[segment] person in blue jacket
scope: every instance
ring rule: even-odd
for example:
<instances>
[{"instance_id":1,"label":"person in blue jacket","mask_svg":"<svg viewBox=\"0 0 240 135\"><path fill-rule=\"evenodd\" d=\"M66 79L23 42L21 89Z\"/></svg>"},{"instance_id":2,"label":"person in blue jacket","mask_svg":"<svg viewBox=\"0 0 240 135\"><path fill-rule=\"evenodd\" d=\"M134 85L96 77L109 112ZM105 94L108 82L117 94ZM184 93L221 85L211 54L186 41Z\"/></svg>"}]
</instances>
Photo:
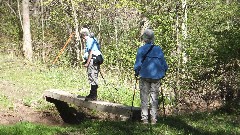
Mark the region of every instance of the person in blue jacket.
<instances>
[{"instance_id":1,"label":"person in blue jacket","mask_svg":"<svg viewBox=\"0 0 240 135\"><path fill-rule=\"evenodd\" d=\"M159 93L160 81L165 76L167 69L168 71L168 66L164 57L164 54L160 46L154 45L154 34L153 30L149 29L146 29L142 35L142 37L141 37L145 44L139 48L138 48L137 52L136 59L134 66L135 75L136 77L140 76L139 85L140 92L141 106L141 119L145 125L146 124L147 124L149 119L151 120L151 124L156 124L157 120L158 100ZM151 117L149 118L148 110L149 102L151 107L150 110L150 115Z\"/></svg>"}]
</instances>

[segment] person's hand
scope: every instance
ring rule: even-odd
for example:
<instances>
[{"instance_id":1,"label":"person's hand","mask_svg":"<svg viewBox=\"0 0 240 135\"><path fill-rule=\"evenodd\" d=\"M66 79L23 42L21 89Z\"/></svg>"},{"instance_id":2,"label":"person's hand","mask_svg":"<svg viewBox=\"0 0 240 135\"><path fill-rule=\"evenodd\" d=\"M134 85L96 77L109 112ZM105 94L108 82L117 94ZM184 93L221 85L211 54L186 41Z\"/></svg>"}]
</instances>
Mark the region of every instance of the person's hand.
<instances>
[{"instance_id":1,"label":"person's hand","mask_svg":"<svg viewBox=\"0 0 240 135\"><path fill-rule=\"evenodd\" d=\"M135 70L135 75L134 73L135 78L138 78L139 74L139 72Z\"/></svg>"},{"instance_id":2,"label":"person's hand","mask_svg":"<svg viewBox=\"0 0 240 135\"><path fill-rule=\"evenodd\" d=\"M88 67L89 64L87 63L83 65L85 66L83 67Z\"/></svg>"},{"instance_id":3,"label":"person's hand","mask_svg":"<svg viewBox=\"0 0 240 135\"><path fill-rule=\"evenodd\" d=\"M136 77L134 78L138 78L139 74L140 73L135 72L134 76Z\"/></svg>"}]
</instances>

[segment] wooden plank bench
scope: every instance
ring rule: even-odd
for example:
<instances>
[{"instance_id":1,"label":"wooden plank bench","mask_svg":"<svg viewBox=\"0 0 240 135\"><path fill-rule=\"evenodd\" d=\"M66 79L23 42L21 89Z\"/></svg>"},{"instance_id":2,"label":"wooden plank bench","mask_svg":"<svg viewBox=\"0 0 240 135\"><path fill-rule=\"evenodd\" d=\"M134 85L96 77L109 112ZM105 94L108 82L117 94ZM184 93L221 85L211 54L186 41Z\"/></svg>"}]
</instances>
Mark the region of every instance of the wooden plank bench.
<instances>
[{"instance_id":1,"label":"wooden plank bench","mask_svg":"<svg viewBox=\"0 0 240 135\"><path fill-rule=\"evenodd\" d=\"M44 91L44 92L43 96L45 97L47 101L57 100L72 104L77 105L75 106L83 107L96 110L99 111L106 112L123 116L124 118L125 119L132 118L136 120L136 119L140 119L141 109L138 107L127 106L120 104L103 101L85 101L85 97L80 97L76 95L72 94L68 92L56 89L51 89Z\"/></svg>"}]
</instances>

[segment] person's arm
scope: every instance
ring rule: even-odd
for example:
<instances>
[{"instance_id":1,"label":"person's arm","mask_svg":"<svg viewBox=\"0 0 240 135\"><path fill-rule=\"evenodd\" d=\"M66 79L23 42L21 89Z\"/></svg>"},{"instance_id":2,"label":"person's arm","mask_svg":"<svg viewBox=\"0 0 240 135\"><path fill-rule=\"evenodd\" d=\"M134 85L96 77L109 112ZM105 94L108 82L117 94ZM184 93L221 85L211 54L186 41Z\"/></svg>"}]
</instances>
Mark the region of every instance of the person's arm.
<instances>
[{"instance_id":1,"label":"person's arm","mask_svg":"<svg viewBox=\"0 0 240 135\"><path fill-rule=\"evenodd\" d=\"M87 67L89 64L92 58L92 53L94 52L92 52L94 44L94 42L92 38L89 38L87 41L86 45L88 49L88 58L84 66Z\"/></svg>"},{"instance_id":2,"label":"person's arm","mask_svg":"<svg viewBox=\"0 0 240 135\"><path fill-rule=\"evenodd\" d=\"M168 69L168 67L165 57L163 57L163 64L165 71L166 73Z\"/></svg>"},{"instance_id":3,"label":"person's arm","mask_svg":"<svg viewBox=\"0 0 240 135\"><path fill-rule=\"evenodd\" d=\"M89 53L87 61L85 65L83 66L88 67L89 64L91 59L92 59L92 50L89 50Z\"/></svg>"},{"instance_id":4,"label":"person's arm","mask_svg":"<svg viewBox=\"0 0 240 135\"><path fill-rule=\"evenodd\" d=\"M142 62L142 58L141 49L138 49L136 57L136 60L134 66L135 76L138 76L139 74L139 72L141 68Z\"/></svg>"}]
</instances>

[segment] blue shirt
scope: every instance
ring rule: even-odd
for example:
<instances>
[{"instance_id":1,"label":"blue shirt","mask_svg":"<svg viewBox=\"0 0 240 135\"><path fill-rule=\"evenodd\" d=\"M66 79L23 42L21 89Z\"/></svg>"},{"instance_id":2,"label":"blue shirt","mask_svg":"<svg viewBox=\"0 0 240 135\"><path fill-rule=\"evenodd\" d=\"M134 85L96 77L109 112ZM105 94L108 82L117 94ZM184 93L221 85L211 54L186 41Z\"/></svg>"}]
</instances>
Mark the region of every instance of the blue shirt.
<instances>
[{"instance_id":1,"label":"blue shirt","mask_svg":"<svg viewBox=\"0 0 240 135\"><path fill-rule=\"evenodd\" d=\"M155 45L152 49L147 55L144 61L142 62L144 56L150 48L152 44L148 43L150 44L146 44L140 47L137 52L135 64L134 66L135 74L139 75L142 78L156 79L160 79L164 77L167 70L168 70L168 66L164 57L164 54L161 48L160 47Z\"/></svg>"},{"instance_id":2,"label":"blue shirt","mask_svg":"<svg viewBox=\"0 0 240 135\"><path fill-rule=\"evenodd\" d=\"M90 50L95 51L100 51L100 48L98 43L96 39L95 38L91 38L89 37L86 41L86 50L84 51L89 52Z\"/></svg>"},{"instance_id":3,"label":"blue shirt","mask_svg":"<svg viewBox=\"0 0 240 135\"><path fill-rule=\"evenodd\" d=\"M94 38L88 37L86 41L86 43L85 52L83 57L85 58L83 59L87 59L88 57L89 51L93 51L93 54L97 55L101 54L100 49L100 47L96 39Z\"/></svg>"}]
</instances>

